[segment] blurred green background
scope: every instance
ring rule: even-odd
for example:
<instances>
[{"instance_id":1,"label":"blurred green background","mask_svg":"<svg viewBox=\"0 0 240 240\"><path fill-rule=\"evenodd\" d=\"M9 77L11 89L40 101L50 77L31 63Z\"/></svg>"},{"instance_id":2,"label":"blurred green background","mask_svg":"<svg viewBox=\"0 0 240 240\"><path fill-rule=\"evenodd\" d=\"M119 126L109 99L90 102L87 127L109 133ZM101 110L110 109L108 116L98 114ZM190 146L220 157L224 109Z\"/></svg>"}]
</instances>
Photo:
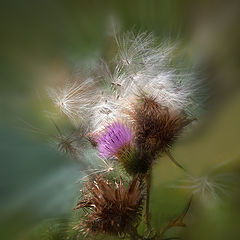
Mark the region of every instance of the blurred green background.
<instances>
[{"instance_id":1,"label":"blurred green background","mask_svg":"<svg viewBox=\"0 0 240 240\"><path fill-rule=\"evenodd\" d=\"M112 21L120 26L122 31L135 30L152 32L161 40L170 40L179 42L186 61L190 65L196 65L200 71L199 75L206 80L209 90L205 106L206 112L200 125L190 135L176 144L173 154L187 169L197 176L205 175L210 171L221 175L221 183L218 187L220 200L212 199L203 199L196 195L189 213L186 218L187 228L170 232L169 236L180 236L184 239L196 240L209 239L240 239L240 194L239 190L240 158L240 146L239 142L240 130L240 33L239 29L240 15L240 1L202 0L161 0L135 0L103 1L99 0L77 1L53 1L7 0L1 2L0 19L0 136L0 239L7 240L42 239L36 232L43 222L53 219L67 219L71 212L81 187L76 182L81 175L82 164L72 162L65 156L61 155L49 144L47 136L31 133L22 119L54 135L54 128L44 112L48 108L39 96L39 92L50 83L57 80L63 80L71 73L86 65L92 64L98 58L112 58L113 44L111 34ZM164 156L154 168L151 204L153 225L157 228L161 228L172 218L181 213L191 192L189 189L171 188L185 175ZM57 234L55 239L65 239Z\"/></svg>"}]
</instances>

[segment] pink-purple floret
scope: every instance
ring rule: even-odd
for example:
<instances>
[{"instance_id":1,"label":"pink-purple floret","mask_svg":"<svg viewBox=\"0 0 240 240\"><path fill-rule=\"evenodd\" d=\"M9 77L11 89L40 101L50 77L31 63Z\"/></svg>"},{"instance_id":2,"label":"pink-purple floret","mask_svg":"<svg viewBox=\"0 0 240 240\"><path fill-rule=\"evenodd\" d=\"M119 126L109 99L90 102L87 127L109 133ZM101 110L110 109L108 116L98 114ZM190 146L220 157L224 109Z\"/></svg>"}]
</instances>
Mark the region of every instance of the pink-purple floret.
<instances>
[{"instance_id":1,"label":"pink-purple floret","mask_svg":"<svg viewBox=\"0 0 240 240\"><path fill-rule=\"evenodd\" d=\"M132 131L131 128L120 122L115 122L108 126L103 133L97 138L99 154L103 157L106 158L110 158L115 156L118 151L122 149L125 146L132 142L134 136Z\"/></svg>"}]
</instances>

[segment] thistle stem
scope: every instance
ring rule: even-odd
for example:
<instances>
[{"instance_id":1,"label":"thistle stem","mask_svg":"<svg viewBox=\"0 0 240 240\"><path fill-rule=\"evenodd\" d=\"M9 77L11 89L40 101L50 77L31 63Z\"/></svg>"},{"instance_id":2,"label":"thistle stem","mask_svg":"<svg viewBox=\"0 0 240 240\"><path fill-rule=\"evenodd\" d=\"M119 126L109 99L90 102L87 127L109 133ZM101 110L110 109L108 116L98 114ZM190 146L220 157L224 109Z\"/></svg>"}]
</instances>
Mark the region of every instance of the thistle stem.
<instances>
[{"instance_id":1,"label":"thistle stem","mask_svg":"<svg viewBox=\"0 0 240 240\"><path fill-rule=\"evenodd\" d=\"M148 230L151 230L150 219L150 212L149 214L150 206L150 197L151 181L152 174L152 170L151 168L145 178L146 182L146 189L147 191L146 202L145 217L146 223Z\"/></svg>"}]
</instances>

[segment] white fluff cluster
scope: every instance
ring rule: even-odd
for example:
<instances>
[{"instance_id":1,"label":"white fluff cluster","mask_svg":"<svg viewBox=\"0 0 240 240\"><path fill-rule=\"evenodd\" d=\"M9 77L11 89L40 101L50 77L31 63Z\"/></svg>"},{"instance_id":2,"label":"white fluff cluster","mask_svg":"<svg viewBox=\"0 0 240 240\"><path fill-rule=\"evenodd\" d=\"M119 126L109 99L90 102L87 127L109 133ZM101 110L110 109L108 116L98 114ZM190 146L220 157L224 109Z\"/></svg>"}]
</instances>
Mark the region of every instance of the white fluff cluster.
<instances>
[{"instance_id":1,"label":"white fluff cluster","mask_svg":"<svg viewBox=\"0 0 240 240\"><path fill-rule=\"evenodd\" d=\"M64 85L66 86L55 88L57 89L51 88L47 89L48 93L50 97L54 103L60 110L63 113L69 117L73 122L77 124L79 119L83 119L88 111L89 111L89 108L92 104L92 100L90 96L93 94L94 84L93 78L89 78L84 81L80 81L68 82Z\"/></svg>"},{"instance_id":2,"label":"white fluff cluster","mask_svg":"<svg viewBox=\"0 0 240 240\"><path fill-rule=\"evenodd\" d=\"M187 179L185 179L179 182L181 183L171 187L177 188L188 189L193 193L191 194L197 194L203 202L207 202L210 200L221 200L221 198L228 194L233 188L233 184L236 179L236 176L232 173L218 173L220 174L215 174L207 175L209 174L199 177L194 177L189 175L188 174Z\"/></svg>"},{"instance_id":3,"label":"white fluff cluster","mask_svg":"<svg viewBox=\"0 0 240 240\"><path fill-rule=\"evenodd\" d=\"M128 34L124 35L122 39L118 39L117 42L119 50L116 60L116 74L115 72L116 79L115 83L118 87L119 94L121 98L125 98L137 93L142 92L153 97L162 105L180 111L186 108L191 102L191 97L193 94L193 85L185 82L191 78L191 74L181 74L171 66L171 55L173 54L174 46L162 45L156 45L156 42L153 36L143 33L136 36L129 32Z\"/></svg>"},{"instance_id":4,"label":"white fluff cluster","mask_svg":"<svg viewBox=\"0 0 240 240\"><path fill-rule=\"evenodd\" d=\"M91 131L99 131L107 124L120 116L123 117L124 108L129 108L129 102L138 95L142 93L154 97L157 102L164 106L180 112L188 108L193 103L191 98L195 88L190 74L183 74L179 72L171 66L171 57L173 53L174 47L166 44L158 45L152 34L143 33L135 35L131 32L125 34L120 37L116 37L116 42L118 49L116 56L113 62L113 67L105 67L105 71L102 75L107 86L101 89L97 88L92 93L93 80L90 78L83 82L74 82L71 86L67 85L65 88L56 90L50 89L49 92L52 99L62 112L66 114L69 118L75 122L77 118L83 119L87 112L88 114L86 118L90 127ZM113 73L108 69L113 69Z\"/></svg>"},{"instance_id":5,"label":"white fluff cluster","mask_svg":"<svg viewBox=\"0 0 240 240\"><path fill-rule=\"evenodd\" d=\"M117 97L116 95L112 94L113 95L108 94L104 94L104 92L103 92L96 96L98 100L92 107L91 110L91 120L90 125L91 123L91 128L96 131L100 131L105 126L116 119L119 113L119 109L121 108L120 102Z\"/></svg>"}]
</instances>

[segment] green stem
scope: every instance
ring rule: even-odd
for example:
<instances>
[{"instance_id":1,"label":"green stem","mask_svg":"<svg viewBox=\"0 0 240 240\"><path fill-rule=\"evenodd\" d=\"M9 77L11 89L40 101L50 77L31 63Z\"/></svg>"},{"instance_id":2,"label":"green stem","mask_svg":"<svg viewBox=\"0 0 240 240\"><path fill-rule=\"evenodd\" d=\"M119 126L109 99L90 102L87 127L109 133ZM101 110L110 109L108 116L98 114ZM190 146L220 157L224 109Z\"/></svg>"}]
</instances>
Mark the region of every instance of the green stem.
<instances>
[{"instance_id":1,"label":"green stem","mask_svg":"<svg viewBox=\"0 0 240 240\"><path fill-rule=\"evenodd\" d=\"M150 169L145 178L146 182L146 189L147 191L146 202L145 217L146 223L148 230L151 230L150 217L150 197L151 181L152 169Z\"/></svg>"}]
</instances>

